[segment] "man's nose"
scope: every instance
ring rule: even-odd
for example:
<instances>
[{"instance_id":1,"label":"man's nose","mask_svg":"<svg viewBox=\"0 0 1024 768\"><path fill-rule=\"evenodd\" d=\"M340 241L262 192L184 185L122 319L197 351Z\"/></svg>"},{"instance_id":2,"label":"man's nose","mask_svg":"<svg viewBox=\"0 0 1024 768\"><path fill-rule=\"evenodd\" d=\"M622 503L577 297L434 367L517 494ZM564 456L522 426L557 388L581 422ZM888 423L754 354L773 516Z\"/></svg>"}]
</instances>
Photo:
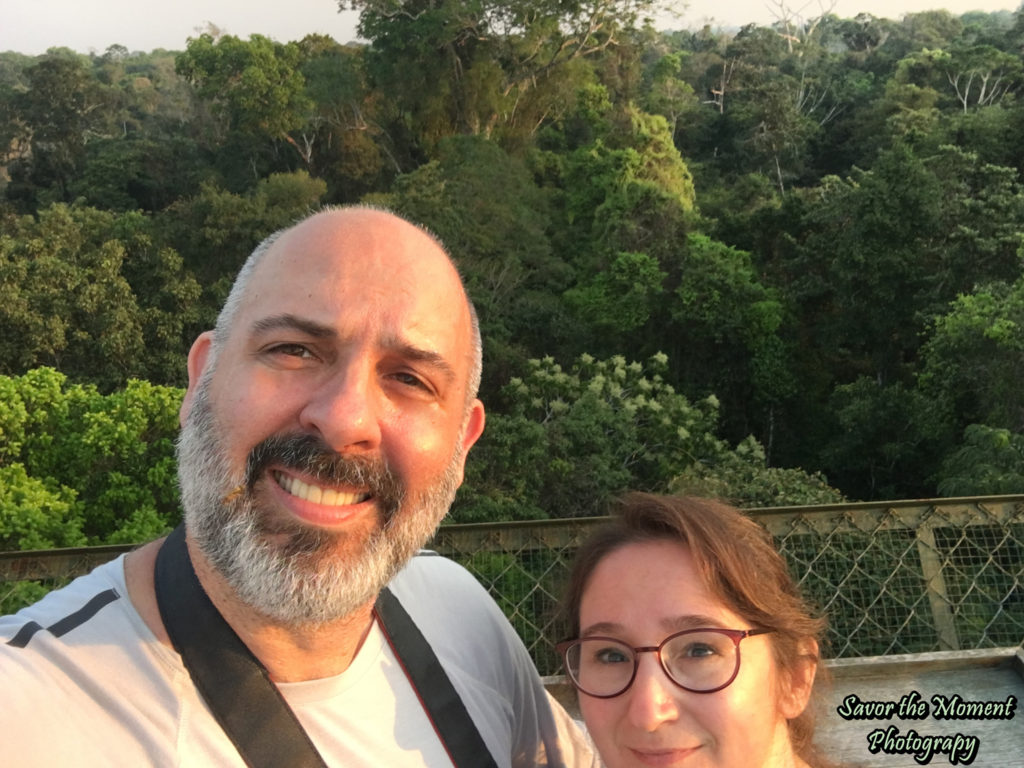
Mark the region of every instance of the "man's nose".
<instances>
[{"instance_id":1,"label":"man's nose","mask_svg":"<svg viewBox=\"0 0 1024 768\"><path fill-rule=\"evenodd\" d=\"M641 653L636 676L630 689L624 694L629 696L627 717L634 726L645 731L652 732L665 723L676 720L679 715L678 695L684 692L668 678L655 653Z\"/></svg>"},{"instance_id":2,"label":"man's nose","mask_svg":"<svg viewBox=\"0 0 1024 768\"><path fill-rule=\"evenodd\" d=\"M317 432L331 448L340 453L350 453L376 450L380 444L381 434L379 416L382 406L380 389L376 383L375 372L366 365L354 362L326 377L312 392L300 415L300 423L305 429Z\"/></svg>"}]
</instances>

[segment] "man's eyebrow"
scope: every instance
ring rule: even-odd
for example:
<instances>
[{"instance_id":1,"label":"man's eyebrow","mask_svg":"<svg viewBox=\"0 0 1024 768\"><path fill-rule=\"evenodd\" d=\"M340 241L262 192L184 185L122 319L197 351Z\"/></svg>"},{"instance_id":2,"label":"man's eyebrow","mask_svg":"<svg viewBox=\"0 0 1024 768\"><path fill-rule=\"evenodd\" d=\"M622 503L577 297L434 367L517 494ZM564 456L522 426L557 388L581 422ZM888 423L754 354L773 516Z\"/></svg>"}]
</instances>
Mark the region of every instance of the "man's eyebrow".
<instances>
[{"instance_id":1,"label":"man's eyebrow","mask_svg":"<svg viewBox=\"0 0 1024 768\"><path fill-rule=\"evenodd\" d=\"M254 322L251 329L254 336L277 330L297 330L311 337L320 338L335 337L337 332L332 328L300 317L289 313L276 315L260 319Z\"/></svg>"},{"instance_id":2,"label":"man's eyebrow","mask_svg":"<svg viewBox=\"0 0 1024 768\"><path fill-rule=\"evenodd\" d=\"M449 384L457 379L453 366L439 353L433 350L421 348L396 337L388 336L382 340L381 345L391 353L403 359L428 366L440 372ZM314 338L334 338L338 335L334 328L288 313L258 319L254 322L251 329L254 336L278 330L296 330Z\"/></svg>"},{"instance_id":3,"label":"man's eyebrow","mask_svg":"<svg viewBox=\"0 0 1024 768\"><path fill-rule=\"evenodd\" d=\"M457 377L454 368L444 356L433 350L421 348L395 337L388 337L383 340L382 346L400 358L415 363L425 365L438 371L446 380L448 384L454 383Z\"/></svg>"}]
</instances>

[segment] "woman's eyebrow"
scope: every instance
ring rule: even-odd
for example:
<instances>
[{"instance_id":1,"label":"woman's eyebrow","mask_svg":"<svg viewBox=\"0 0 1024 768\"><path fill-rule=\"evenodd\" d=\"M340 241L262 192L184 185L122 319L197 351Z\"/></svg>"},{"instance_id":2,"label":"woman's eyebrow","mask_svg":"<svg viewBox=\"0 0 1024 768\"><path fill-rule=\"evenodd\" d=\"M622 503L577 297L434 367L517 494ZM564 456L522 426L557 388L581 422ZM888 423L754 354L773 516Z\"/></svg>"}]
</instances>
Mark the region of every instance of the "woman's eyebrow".
<instances>
[{"instance_id":1,"label":"woman's eyebrow","mask_svg":"<svg viewBox=\"0 0 1024 768\"><path fill-rule=\"evenodd\" d=\"M725 624L721 620L702 614L691 615L687 614L665 618L660 621L661 626L669 634L686 630L706 628L725 628ZM600 635L620 636L629 629L628 625L615 622L597 622L580 629L580 637Z\"/></svg>"},{"instance_id":2,"label":"woman's eyebrow","mask_svg":"<svg viewBox=\"0 0 1024 768\"><path fill-rule=\"evenodd\" d=\"M613 622L598 622L580 629L580 637L585 637L595 635L610 635L615 636L622 633L626 628L624 625Z\"/></svg>"},{"instance_id":3,"label":"woman's eyebrow","mask_svg":"<svg viewBox=\"0 0 1024 768\"><path fill-rule=\"evenodd\" d=\"M661 623L664 628L670 632L676 632L693 629L708 628L725 628L725 625L720 618L714 618L710 616L701 614L683 615L663 619Z\"/></svg>"}]
</instances>

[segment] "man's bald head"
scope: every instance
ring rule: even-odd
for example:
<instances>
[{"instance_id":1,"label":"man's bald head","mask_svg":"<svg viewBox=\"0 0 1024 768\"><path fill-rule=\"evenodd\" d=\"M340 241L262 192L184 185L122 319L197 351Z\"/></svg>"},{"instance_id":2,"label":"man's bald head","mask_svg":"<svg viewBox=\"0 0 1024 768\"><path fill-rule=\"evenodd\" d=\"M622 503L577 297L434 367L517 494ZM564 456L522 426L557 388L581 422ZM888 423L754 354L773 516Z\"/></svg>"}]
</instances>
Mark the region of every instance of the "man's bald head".
<instances>
[{"instance_id":1,"label":"man's bald head","mask_svg":"<svg viewBox=\"0 0 1024 768\"><path fill-rule=\"evenodd\" d=\"M467 387L467 407L478 394L482 372L482 342L477 314L453 259L441 241L427 229L381 207L369 206L346 206L342 207L328 207L266 237L253 251L241 267L218 317L214 330L211 362L215 363L218 351L227 341L248 291L253 277L268 256L272 257L280 241L294 235L300 228L309 227L343 234L347 231L356 232L361 228L384 225L399 230L413 230L413 236L422 240L425 257L435 252L443 256L458 282L469 315L471 338L471 354ZM210 365L209 376L214 366ZM424 286L425 291L431 286Z\"/></svg>"}]
</instances>

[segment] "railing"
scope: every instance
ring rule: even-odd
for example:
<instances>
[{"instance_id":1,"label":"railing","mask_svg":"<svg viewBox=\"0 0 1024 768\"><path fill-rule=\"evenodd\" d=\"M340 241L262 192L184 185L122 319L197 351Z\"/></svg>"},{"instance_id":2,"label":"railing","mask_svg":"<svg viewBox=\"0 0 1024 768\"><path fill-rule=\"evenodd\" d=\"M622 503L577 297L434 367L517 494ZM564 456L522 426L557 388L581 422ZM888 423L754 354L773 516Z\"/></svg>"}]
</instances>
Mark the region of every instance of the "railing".
<instances>
[{"instance_id":1,"label":"railing","mask_svg":"<svg viewBox=\"0 0 1024 768\"><path fill-rule=\"evenodd\" d=\"M825 655L833 658L1014 646L1024 642L1024 495L993 497L759 509L748 512L771 532L805 595L828 615L830 624ZM443 526L430 547L462 563L489 589L526 643L543 675L559 671L552 645L565 633L556 611L567 568L580 541L601 518ZM126 549L122 546L25 553L0 553L0 605L34 597Z\"/></svg>"}]
</instances>

